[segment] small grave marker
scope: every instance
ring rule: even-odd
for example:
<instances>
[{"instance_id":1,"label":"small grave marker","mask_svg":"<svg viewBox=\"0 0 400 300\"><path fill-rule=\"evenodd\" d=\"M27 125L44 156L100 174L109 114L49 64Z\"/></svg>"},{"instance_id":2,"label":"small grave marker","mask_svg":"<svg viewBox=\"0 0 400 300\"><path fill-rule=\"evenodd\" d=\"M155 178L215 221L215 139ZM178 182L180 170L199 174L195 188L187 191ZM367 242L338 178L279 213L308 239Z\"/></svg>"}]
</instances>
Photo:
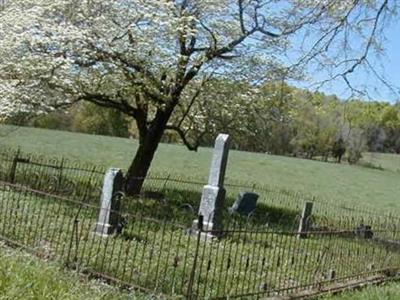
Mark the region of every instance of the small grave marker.
<instances>
[{"instance_id":1,"label":"small grave marker","mask_svg":"<svg viewBox=\"0 0 400 300\"><path fill-rule=\"evenodd\" d=\"M371 228L371 226L362 224L360 224L355 230L355 232L356 236L361 238L368 239L372 239L374 234Z\"/></svg>"},{"instance_id":2,"label":"small grave marker","mask_svg":"<svg viewBox=\"0 0 400 300\"><path fill-rule=\"evenodd\" d=\"M257 201L259 197L260 196L256 193L252 192L240 192L237 199L233 205L230 209L231 214L232 213L236 212L240 214L246 215L250 215L256 208Z\"/></svg>"}]
</instances>

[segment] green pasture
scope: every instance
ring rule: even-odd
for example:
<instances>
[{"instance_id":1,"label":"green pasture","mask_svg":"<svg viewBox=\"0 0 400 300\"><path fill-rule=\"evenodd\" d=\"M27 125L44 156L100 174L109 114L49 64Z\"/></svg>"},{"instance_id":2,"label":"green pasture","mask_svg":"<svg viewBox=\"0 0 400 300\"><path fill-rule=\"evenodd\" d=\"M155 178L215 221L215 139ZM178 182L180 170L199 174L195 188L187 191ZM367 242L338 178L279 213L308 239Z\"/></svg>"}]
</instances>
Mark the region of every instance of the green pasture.
<instances>
[{"instance_id":1,"label":"green pasture","mask_svg":"<svg viewBox=\"0 0 400 300\"><path fill-rule=\"evenodd\" d=\"M324 163L324 162L254 153L231 151L229 159L226 182L239 182L253 183L296 191L316 196L332 203L341 203L369 207L378 210L392 211L400 207L400 171L400 156L389 154L366 154L362 166L351 166L347 164ZM19 128L13 132L12 127L1 126L0 131L0 146L9 147L20 147L23 151L55 156L64 156L70 159L100 164L110 167L120 167L126 169L135 152L137 145L137 141L128 139L31 128ZM211 158L212 149L206 148L200 148L198 152L190 152L183 145L161 144L152 167L152 171L168 173L185 178L192 177L206 181Z\"/></svg>"},{"instance_id":2,"label":"green pasture","mask_svg":"<svg viewBox=\"0 0 400 300\"><path fill-rule=\"evenodd\" d=\"M398 154L384 153L364 153L362 159L360 163L365 166L375 168L392 171L396 172L400 172L400 155Z\"/></svg>"}]
</instances>

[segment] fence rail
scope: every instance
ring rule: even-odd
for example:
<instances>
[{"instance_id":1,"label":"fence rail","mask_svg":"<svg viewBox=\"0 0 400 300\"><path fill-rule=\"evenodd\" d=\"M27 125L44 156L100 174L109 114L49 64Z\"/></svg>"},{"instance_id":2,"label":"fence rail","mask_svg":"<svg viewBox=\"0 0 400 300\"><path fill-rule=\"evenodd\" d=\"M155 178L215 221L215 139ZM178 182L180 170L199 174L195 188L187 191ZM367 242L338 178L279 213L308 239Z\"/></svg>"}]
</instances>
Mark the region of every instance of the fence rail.
<instances>
[{"instance_id":1,"label":"fence rail","mask_svg":"<svg viewBox=\"0 0 400 300\"><path fill-rule=\"evenodd\" d=\"M327 289L332 285L360 278L376 278L397 273L400 268L400 221L398 217L334 205L323 201L314 201L313 215L302 221L301 211L305 202L315 200L302 194L252 185L226 185L228 205L232 204L238 192L250 189L260 194L260 200L255 212L246 216L224 212L223 229L216 231L209 231L201 218L197 220L198 227L193 228L203 182L160 174L154 174L146 178L143 193L138 197L123 197L120 210L111 212L117 216L118 224L117 233L107 238L97 234L95 230L101 208L99 199L104 168L89 165L82 168L76 163L65 160L51 160L14 152L0 155L0 238L10 243L28 248L43 258L59 260L69 266L104 278L131 286L142 291L165 295L172 298L205 299L245 298L249 299ZM300 236L298 229L301 221L306 222L306 229ZM59 184L49 185L56 179ZM15 155L18 159L15 167Z\"/></svg>"}]
</instances>

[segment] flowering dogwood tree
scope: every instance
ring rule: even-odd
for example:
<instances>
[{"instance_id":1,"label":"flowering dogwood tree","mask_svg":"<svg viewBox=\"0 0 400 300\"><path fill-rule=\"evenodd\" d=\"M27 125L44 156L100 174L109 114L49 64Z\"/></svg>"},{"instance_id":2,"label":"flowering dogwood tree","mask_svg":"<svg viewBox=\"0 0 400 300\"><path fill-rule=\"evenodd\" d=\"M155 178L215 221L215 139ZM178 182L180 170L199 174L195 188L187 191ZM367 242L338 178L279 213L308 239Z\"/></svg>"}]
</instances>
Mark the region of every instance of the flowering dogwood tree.
<instances>
[{"instance_id":1,"label":"flowering dogwood tree","mask_svg":"<svg viewBox=\"0 0 400 300\"><path fill-rule=\"evenodd\" d=\"M130 194L139 193L163 133L167 130L176 131L191 151L198 147L185 138L184 122L171 117L176 109L185 103L182 118L189 116L191 108L206 81L211 78L229 76L230 80L244 80L254 85L278 76L288 78L307 75L304 71L323 67L326 77L321 82L341 78L351 87L348 76L359 67L368 64L368 55L379 48L379 33L388 17L396 8L395 0L229 0L117 0L113 1L93 0L15 0L3 2L0 12L0 115L4 117L18 111L45 111L86 100L100 106L118 110L135 120L139 133L139 146L126 175L126 191Z\"/></svg>"}]
</instances>

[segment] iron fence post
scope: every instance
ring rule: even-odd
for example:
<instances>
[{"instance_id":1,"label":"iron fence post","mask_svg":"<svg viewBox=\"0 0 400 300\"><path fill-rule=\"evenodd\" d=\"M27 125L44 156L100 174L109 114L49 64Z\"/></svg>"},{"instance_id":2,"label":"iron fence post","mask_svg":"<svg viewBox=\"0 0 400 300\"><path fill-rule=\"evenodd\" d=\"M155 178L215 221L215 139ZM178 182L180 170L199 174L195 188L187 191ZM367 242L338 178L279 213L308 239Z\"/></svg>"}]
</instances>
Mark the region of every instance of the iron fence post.
<instances>
[{"instance_id":1,"label":"iron fence post","mask_svg":"<svg viewBox=\"0 0 400 300\"><path fill-rule=\"evenodd\" d=\"M58 182L57 191L60 191L61 189L62 180L64 164L64 157L62 157L59 167Z\"/></svg>"},{"instance_id":2,"label":"iron fence post","mask_svg":"<svg viewBox=\"0 0 400 300\"><path fill-rule=\"evenodd\" d=\"M10 181L11 183L15 183L15 179L17 166L20 154L20 149L19 147L14 157L10 171Z\"/></svg>"},{"instance_id":3,"label":"iron fence post","mask_svg":"<svg viewBox=\"0 0 400 300\"><path fill-rule=\"evenodd\" d=\"M194 299L193 296L193 289L194 279L196 271L197 266L197 262L199 254L200 242L203 229L203 223L204 219L202 215L198 215L197 232L197 240L194 258L192 269L190 275L187 292L187 299L192 300L190 299Z\"/></svg>"}]
</instances>

